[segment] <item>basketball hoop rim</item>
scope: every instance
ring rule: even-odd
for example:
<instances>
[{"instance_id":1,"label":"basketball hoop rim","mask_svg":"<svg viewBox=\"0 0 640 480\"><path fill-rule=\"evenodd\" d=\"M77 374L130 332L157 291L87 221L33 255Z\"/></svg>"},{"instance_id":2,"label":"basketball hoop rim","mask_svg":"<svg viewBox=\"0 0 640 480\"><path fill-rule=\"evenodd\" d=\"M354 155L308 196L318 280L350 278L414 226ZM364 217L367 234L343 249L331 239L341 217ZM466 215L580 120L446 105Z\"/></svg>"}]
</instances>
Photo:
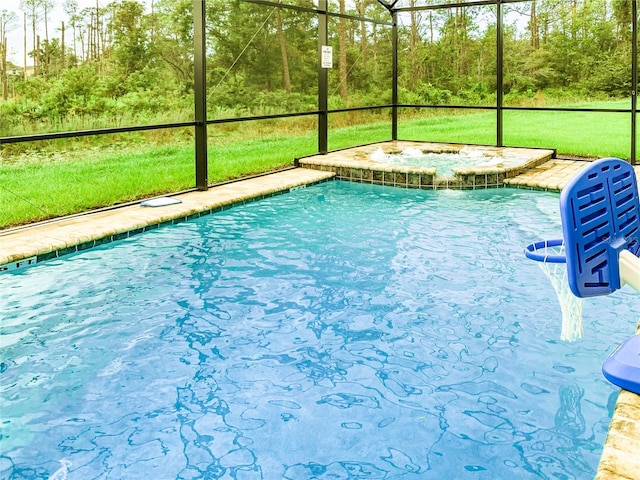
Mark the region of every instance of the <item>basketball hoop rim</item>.
<instances>
[{"instance_id":1,"label":"basketball hoop rim","mask_svg":"<svg viewBox=\"0 0 640 480\"><path fill-rule=\"evenodd\" d=\"M564 246L564 239L553 239L551 240L544 240L532 243L526 247L525 252L526 257L535 261L547 263L566 263L566 255L552 254L541 253L541 251L546 252L546 248L553 247Z\"/></svg>"}]
</instances>

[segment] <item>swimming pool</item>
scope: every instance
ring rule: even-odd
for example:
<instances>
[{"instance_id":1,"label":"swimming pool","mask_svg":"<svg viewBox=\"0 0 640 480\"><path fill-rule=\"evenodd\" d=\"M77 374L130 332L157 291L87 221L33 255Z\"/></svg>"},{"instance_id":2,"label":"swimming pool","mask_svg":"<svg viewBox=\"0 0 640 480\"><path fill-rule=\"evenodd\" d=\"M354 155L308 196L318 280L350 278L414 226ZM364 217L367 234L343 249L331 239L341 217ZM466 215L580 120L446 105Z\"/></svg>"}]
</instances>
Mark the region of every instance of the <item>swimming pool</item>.
<instances>
[{"instance_id":1,"label":"swimming pool","mask_svg":"<svg viewBox=\"0 0 640 480\"><path fill-rule=\"evenodd\" d=\"M2 436L1 478L47 478L65 462L69 478L516 478L593 477L617 391L599 373L601 362L637 321L638 312L631 309L633 295L624 291L585 302L585 340L570 344L559 342L560 310L552 288L537 265L524 259L522 247L534 239L554 237L560 231L557 195L513 190L432 192L333 182L275 197L0 276L0 301L5 309L2 331Z\"/></svg>"}]
</instances>

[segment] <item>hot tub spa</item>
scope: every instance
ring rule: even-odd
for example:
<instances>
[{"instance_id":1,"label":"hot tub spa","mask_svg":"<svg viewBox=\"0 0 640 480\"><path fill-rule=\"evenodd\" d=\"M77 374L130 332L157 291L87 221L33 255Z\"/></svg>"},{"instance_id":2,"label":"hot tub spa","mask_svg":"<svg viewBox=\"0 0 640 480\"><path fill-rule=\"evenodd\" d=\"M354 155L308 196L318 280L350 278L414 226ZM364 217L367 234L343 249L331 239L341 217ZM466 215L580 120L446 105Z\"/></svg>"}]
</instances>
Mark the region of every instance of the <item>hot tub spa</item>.
<instances>
[{"instance_id":1,"label":"hot tub spa","mask_svg":"<svg viewBox=\"0 0 640 480\"><path fill-rule=\"evenodd\" d=\"M467 189L501 187L506 179L512 178L551 159L555 155L553 150L526 148L479 146L405 141L394 141L362 146L298 159L297 163L300 167L335 172L337 177L342 180L412 188L434 189L441 188Z\"/></svg>"}]
</instances>

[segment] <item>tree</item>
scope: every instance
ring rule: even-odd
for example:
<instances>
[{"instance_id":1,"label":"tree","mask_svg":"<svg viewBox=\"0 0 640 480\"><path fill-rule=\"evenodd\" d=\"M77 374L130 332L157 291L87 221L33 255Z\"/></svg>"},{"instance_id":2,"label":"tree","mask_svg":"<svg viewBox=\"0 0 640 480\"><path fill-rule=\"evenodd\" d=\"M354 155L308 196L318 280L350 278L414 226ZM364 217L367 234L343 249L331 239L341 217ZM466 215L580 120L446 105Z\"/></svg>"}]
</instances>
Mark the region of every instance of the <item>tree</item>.
<instances>
[{"instance_id":1,"label":"tree","mask_svg":"<svg viewBox=\"0 0 640 480\"><path fill-rule=\"evenodd\" d=\"M255 108L261 109L306 108L300 105L301 96L294 93L312 91L316 86L317 76L316 53L316 15L308 12L289 9L284 7L256 5L248 2L231 2L223 0L209 0L207 4L207 62L210 72L208 79L211 86L209 90L209 104L213 108L225 108L234 107L250 109ZM313 6L312 0L296 0L295 5L309 8ZM289 68L294 63L295 69Z\"/></svg>"},{"instance_id":2,"label":"tree","mask_svg":"<svg viewBox=\"0 0 640 480\"><path fill-rule=\"evenodd\" d=\"M366 15L367 0L356 0L356 7L359 15L362 19L360 22L360 51L362 60L365 64L367 60L367 38L366 23L364 19Z\"/></svg>"},{"instance_id":3,"label":"tree","mask_svg":"<svg viewBox=\"0 0 640 480\"><path fill-rule=\"evenodd\" d=\"M169 67L183 92L189 92L193 86L193 57L192 53L193 43L193 5L191 0L161 0L154 3L155 13L155 36L151 47L156 55Z\"/></svg>"},{"instance_id":4,"label":"tree","mask_svg":"<svg viewBox=\"0 0 640 480\"><path fill-rule=\"evenodd\" d=\"M77 53L77 27L81 19L78 12L78 4L77 0L65 0L63 7L64 11L67 16L69 22L68 22L72 29L72 42L74 61L77 61L78 56Z\"/></svg>"},{"instance_id":5,"label":"tree","mask_svg":"<svg viewBox=\"0 0 640 480\"><path fill-rule=\"evenodd\" d=\"M339 59L339 90L341 98L346 101L348 96L347 79L347 49L346 20L344 17L340 17L338 24ZM344 16L345 12L345 0L339 0L339 13Z\"/></svg>"},{"instance_id":6,"label":"tree","mask_svg":"<svg viewBox=\"0 0 640 480\"><path fill-rule=\"evenodd\" d=\"M614 19L616 23L616 29L617 35L621 38L626 35L630 35L630 28L632 20L632 6L630 0L612 0L612 6Z\"/></svg>"},{"instance_id":7,"label":"tree","mask_svg":"<svg viewBox=\"0 0 640 480\"><path fill-rule=\"evenodd\" d=\"M289 67L287 53L286 44L282 21L281 8L276 8L276 16L277 34L281 53L282 61L283 78L284 84L284 88L287 93L291 93L291 84Z\"/></svg>"},{"instance_id":8,"label":"tree","mask_svg":"<svg viewBox=\"0 0 640 480\"><path fill-rule=\"evenodd\" d=\"M540 49L540 43L539 26L538 19L536 11L536 3L534 0L531 4L531 14L529 26L531 35L531 45L534 50Z\"/></svg>"},{"instance_id":9,"label":"tree","mask_svg":"<svg viewBox=\"0 0 640 480\"><path fill-rule=\"evenodd\" d=\"M119 3L112 3L110 7L112 12L109 24L109 28L113 35L112 57L125 77L135 71L141 70L150 62L149 48L150 42L149 33L144 21L144 5L131 0L126 0Z\"/></svg>"},{"instance_id":10,"label":"tree","mask_svg":"<svg viewBox=\"0 0 640 480\"><path fill-rule=\"evenodd\" d=\"M2 98L7 101L8 95L7 54L8 50L7 39L7 33L16 27L18 18L16 13L3 10L0 13L0 80L2 84Z\"/></svg>"},{"instance_id":11,"label":"tree","mask_svg":"<svg viewBox=\"0 0 640 480\"><path fill-rule=\"evenodd\" d=\"M34 72L36 75L39 73L38 56L37 52L38 48L37 31L37 27L40 22L42 14L42 5L41 0L21 0L20 5L21 10L25 13L25 17L30 20L32 29L32 35L33 49L31 53L34 60ZM26 63L25 65L25 72L26 70Z\"/></svg>"},{"instance_id":12,"label":"tree","mask_svg":"<svg viewBox=\"0 0 640 480\"><path fill-rule=\"evenodd\" d=\"M419 13L412 9L410 17L410 40L409 51L411 67L411 71L413 72L411 84L412 89L415 89L418 79L422 76L419 71L418 50L418 45L420 41L419 29L420 19ZM415 7L415 0L410 0L410 7Z\"/></svg>"},{"instance_id":13,"label":"tree","mask_svg":"<svg viewBox=\"0 0 640 480\"><path fill-rule=\"evenodd\" d=\"M45 46L46 46L44 54L44 66L45 74L48 73L49 66L50 62L50 57L49 52L47 49L50 44L48 22L49 12L55 7L55 3L51 0L40 0L40 4L42 11L44 23L45 31Z\"/></svg>"}]
</instances>

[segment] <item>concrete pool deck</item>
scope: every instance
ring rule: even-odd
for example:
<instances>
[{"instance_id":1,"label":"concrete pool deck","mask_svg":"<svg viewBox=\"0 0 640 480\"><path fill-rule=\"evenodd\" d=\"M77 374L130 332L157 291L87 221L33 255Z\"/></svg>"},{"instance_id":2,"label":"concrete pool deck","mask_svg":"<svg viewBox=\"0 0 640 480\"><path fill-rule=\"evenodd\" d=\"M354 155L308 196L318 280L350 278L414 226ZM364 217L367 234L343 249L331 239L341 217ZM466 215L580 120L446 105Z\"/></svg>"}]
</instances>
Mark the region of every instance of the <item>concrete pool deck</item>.
<instances>
[{"instance_id":1,"label":"concrete pool deck","mask_svg":"<svg viewBox=\"0 0 640 480\"><path fill-rule=\"evenodd\" d=\"M89 213L11 230L0 231L0 271L34 263L78 251L145 231L167 223L177 223L248 201L287 192L291 189L331 179L336 173L303 168L296 168L263 176L217 186L205 192L191 192L173 196L183 203L158 208L142 207L138 204L99 212ZM621 390L606 440L596 480L640 480L640 396ZM506 182L511 187L558 191L581 169L589 162L552 159ZM636 166L635 171L640 179L640 166Z\"/></svg>"}]
</instances>

